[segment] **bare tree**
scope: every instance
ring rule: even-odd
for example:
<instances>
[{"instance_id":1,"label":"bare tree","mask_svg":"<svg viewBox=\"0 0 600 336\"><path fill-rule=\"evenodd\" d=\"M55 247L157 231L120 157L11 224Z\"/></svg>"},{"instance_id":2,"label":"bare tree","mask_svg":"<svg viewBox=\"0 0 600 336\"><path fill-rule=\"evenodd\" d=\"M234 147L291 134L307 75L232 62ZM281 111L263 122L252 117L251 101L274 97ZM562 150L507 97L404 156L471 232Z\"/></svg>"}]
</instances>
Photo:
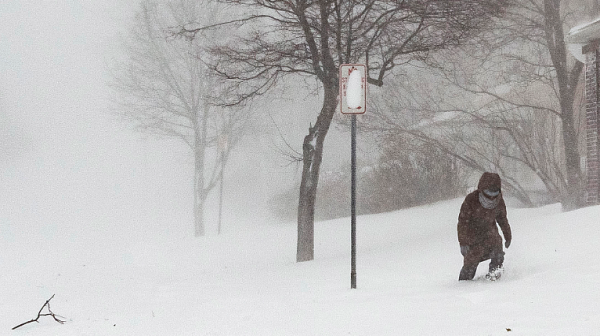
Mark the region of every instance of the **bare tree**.
<instances>
[{"instance_id":1,"label":"bare tree","mask_svg":"<svg viewBox=\"0 0 600 336\"><path fill-rule=\"evenodd\" d=\"M528 134L519 133L517 128L505 127L506 134L520 146L521 160L538 175L548 189L563 205L565 209L570 210L581 206L581 173L578 134L580 123L577 119L576 107L577 87L584 66L568 54L565 38L565 28L573 24L573 20L582 14L578 3L565 0L539 0L537 1L520 1L513 11L508 15L503 28L504 39L508 38L509 45L520 47L509 49L505 47L498 49L500 56L497 64L510 65L510 72L499 77L499 84L508 85L516 79L517 86L507 94L498 94L487 88L481 87L470 91L490 96L503 111L515 111L520 115L529 114L528 120L533 123L532 130L538 130L545 124L543 141L538 143L537 149L532 147L532 143L526 141ZM551 148L561 148L557 153ZM504 121L504 125L511 126Z\"/></svg>"},{"instance_id":2,"label":"bare tree","mask_svg":"<svg viewBox=\"0 0 600 336\"><path fill-rule=\"evenodd\" d=\"M242 134L240 130L245 123L246 115L241 109L215 107L216 87L203 60L204 55L200 54L204 40L200 39L183 39L172 35L172 27L214 18L216 10L200 2L184 0L176 0L159 3L151 0L144 0L141 5L141 9L136 17L135 26L127 46L128 61L115 72L114 86L118 90L122 116L132 123L141 131L160 136L177 138L181 140L190 148L194 158L194 210L195 236L205 235L204 212L204 205L209 193L223 177L223 171L230 153Z\"/></svg>"},{"instance_id":3,"label":"bare tree","mask_svg":"<svg viewBox=\"0 0 600 336\"><path fill-rule=\"evenodd\" d=\"M228 22L212 27L183 27L182 34L195 35L210 28L235 25L246 28L237 30L238 34L226 43L217 43L211 50L216 59L211 68L234 87L236 94L228 103L235 104L264 93L277 84L281 77L292 74L317 78L323 99L321 110L315 122L309 128L303 142L303 167L298 210L298 238L297 261L305 261L314 259L314 211L324 142L336 109L339 90L338 83L338 68L340 64L362 62L368 66L368 83L381 87L387 75L397 66L416 58L426 57L429 51L460 44L489 22L488 18L499 14L506 5L507 1L467 0L421 0L401 1L351 0L294 0L276 1L254 0L220 0L227 4L245 8L243 14Z\"/></svg>"},{"instance_id":4,"label":"bare tree","mask_svg":"<svg viewBox=\"0 0 600 336\"><path fill-rule=\"evenodd\" d=\"M572 209L581 205L581 173L578 134L582 120L578 118L576 107L581 105L581 92L577 87L584 65L568 55L563 29L573 24L576 18L583 16L581 3L564 0L519 0L513 5L502 18L496 21L495 28L481 35L474 45L464 46L461 51L452 53L442 52L437 55L439 72L432 70L438 77L434 84L410 95L419 97L399 103L408 106L424 119L432 121L427 129L417 129L411 125L422 121L399 120L390 113L385 113L382 119L389 128L409 132L423 141L436 143L450 152L465 165L477 171L492 169L501 173L512 193L528 205L534 204L523 185L513 173L518 170L527 170L537 176L553 199L562 202L564 209ZM451 116L440 123L439 115Z\"/></svg>"}]
</instances>

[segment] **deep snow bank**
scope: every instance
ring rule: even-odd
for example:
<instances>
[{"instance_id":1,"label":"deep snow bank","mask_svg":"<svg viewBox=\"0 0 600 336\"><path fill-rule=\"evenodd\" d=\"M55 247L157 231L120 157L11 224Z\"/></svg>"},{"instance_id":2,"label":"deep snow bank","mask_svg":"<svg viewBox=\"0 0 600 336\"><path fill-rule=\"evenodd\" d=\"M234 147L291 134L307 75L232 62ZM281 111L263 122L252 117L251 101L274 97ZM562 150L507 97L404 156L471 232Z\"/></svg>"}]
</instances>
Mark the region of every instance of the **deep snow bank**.
<instances>
[{"instance_id":1,"label":"deep snow bank","mask_svg":"<svg viewBox=\"0 0 600 336\"><path fill-rule=\"evenodd\" d=\"M3 268L0 296L0 334L8 334L11 327L34 317L43 302L53 294L52 310L69 320L62 326L48 318L14 331L14 335L397 335L591 335L600 331L600 262L598 253L600 205L562 214L558 204L535 209L509 209L509 218L513 231L513 245L506 251L506 275L498 282L475 281L459 283L457 279L461 261L456 235L456 222L461 199L390 213L358 217L358 290L350 290L350 231L348 218L316 223L315 261L298 264L294 262L296 233L294 225L264 226L219 236L195 239L162 233L145 232L142 236L113 224L107 232L98 227L92 232L70 229L54 234L38 230L0 238L0 264ZM479 275L484 274L486 266L480 265Z\"/></svg>"}]
</instances>

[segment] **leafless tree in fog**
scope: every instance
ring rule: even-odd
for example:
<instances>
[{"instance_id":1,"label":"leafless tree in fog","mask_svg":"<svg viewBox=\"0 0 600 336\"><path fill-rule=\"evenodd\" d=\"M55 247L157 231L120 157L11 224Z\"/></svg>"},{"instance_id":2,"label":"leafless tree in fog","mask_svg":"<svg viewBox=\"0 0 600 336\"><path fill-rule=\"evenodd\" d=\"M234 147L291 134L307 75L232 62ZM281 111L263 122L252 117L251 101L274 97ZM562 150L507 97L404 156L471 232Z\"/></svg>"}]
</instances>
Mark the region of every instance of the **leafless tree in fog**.
<instances>
[{"instance_id":1,"label":"leafless tree in fog","mask_svg":"<svg viewBox=\"0 0 600 336\"><path fill-rule=\"evenodd\" d=\"M406 1L346 0L287 0L277 1L255 0L221 0L220 2L239 8L243 6L243 14L233 18L229 22L214 26L183 27L182 33L193 36L210 28L226 27L230 32L233 27L238 27L237 34L223 43L218 43L210 49L216 58L211 68L234 87L236 95L231 95L229 103L234 104L267 92L272 87L285 75L309 76L318 79L319 87L323 94L322 108L315 122L309 128L303 142L303 167L298 210L298 232L297 261L305 261L314 259L314 211L324 142L336 109L339 91L338 82L338 69L340 64L362 62L368 66L368 83L382 87L388 74L396 67L413 59L426 57L430 51L462 43L489 22L489 17L500 14L508 1L486 0L416 0Z\"/></svg>"},{"instance_id":2,"label":"leafless tree in fog","mask_svg":"<svg viewBox=\"0 0 600 336\"><path fill-rule=\"evenodd\" d=\"M205 235L204 212L204 205L209 193L223 177L223 169L231 151L239 140L246 116L241 109L217 107L214 102L219 93L203 60L202 49L203 39L183 39L172 35L171 28L191 22L207 22L215 17L216 11L211 7L197 1L179 0L160 2L146 0L141 3L141 8L135 19L135 26L127 44L128 61L120 66L115 74L114 85L118 91L121 108L121 114L141 131L156 135L181 139L191 150L194 157L194 210L195 236Z\"/></svg>"},{"instance_id":3,"label":"leafless tree in fog","mask_svg":"<svg viewBox=\"0 0 600 336\"><path fill-rule=\"evenodd\" d=\"M421 90L417 103L409 104L425 119L431 120L429 129L416 129L391 119L389 114L385 118L387 124L395 124L419 137L424 141L433 142L451 152L464 164L479 171L492 169L501 173L511 192L525 204L532 205L532 200L514 172L526 170L538 177L554 201L560 201L565 209L573 209L581 205L580 184L582 180L579 149L581 122L578 111L582 104L582 87L578 85L584 65L568 54L564 31L586 16L587 2L564 0L518 0L498 22L495 29L479 36L477 43L465 47L458 53L441 52L438 56L441 82L436 89L431 85ZM438 118L444 114L451 117L441 122Z\"/></svg>"}]
</instances>

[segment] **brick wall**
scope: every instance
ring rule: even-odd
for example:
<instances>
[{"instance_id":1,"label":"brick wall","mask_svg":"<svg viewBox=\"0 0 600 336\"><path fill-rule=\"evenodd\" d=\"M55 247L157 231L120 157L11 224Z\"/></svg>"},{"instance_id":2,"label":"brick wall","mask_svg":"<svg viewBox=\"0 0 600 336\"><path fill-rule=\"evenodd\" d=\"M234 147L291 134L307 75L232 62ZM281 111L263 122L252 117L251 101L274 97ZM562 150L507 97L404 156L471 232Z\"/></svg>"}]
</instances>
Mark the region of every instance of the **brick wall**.
<instances>
[{"instance_id":1,"label":"brick wall","mask_svg":"<svg viewBox=\"0 0 600 336\"><path fill-rule=\"evenodd\" d=\"M585 88L586 102L586 145L587 149L586 168L587 181L586 186L586 204L591 205L600 204L600 125L599 121L600 95L600 91L598 85L600 82L600 69L599 65L600 59L600 50L598 41L594 41L586 46L583 50L586 56Z\"/></svg>"}]
</instances>

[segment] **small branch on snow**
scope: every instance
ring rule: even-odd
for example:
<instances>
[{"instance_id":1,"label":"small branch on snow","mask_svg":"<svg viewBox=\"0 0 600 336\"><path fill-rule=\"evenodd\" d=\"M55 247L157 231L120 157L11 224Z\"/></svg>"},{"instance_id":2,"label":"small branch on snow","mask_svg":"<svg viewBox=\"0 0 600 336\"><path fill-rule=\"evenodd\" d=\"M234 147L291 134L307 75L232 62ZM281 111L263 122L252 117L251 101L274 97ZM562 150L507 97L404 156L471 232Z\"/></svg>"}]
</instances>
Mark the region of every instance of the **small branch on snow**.
<instances>
[{"instance_id":1,"label":"small branch on snow","mask_svg":"<svg viewBox=\"0 0 600 336\"><path fill-rule=\"evenodd\" d=\"M38 322L39 319L44 316L50 316L57 322L61 324L65 323L67 321L64 321L58 318L56 314L53 313L50 308L50 301L56 295L52 295L52 297L46 301L44 305L40 309L36 318L26 322L20 324L12 328L12 330L14 330L27 324L34 322ZM47 308L48 313L42 313L44 309L44 308L48 307Z\"/></svg>"}]
</instances>

